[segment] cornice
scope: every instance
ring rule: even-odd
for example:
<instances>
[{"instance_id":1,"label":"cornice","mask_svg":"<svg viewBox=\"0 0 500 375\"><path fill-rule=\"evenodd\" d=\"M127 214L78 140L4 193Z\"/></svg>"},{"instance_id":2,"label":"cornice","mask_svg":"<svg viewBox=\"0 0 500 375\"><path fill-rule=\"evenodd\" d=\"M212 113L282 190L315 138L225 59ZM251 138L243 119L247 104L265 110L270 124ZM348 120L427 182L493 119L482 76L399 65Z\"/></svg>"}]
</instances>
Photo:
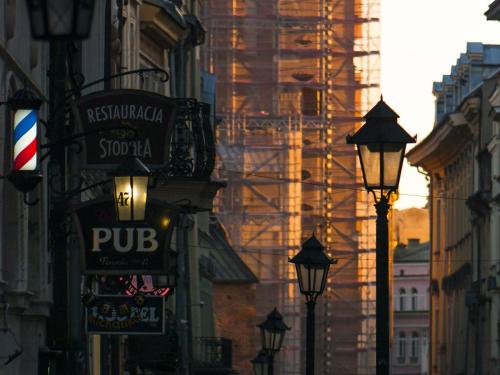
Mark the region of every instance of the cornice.
<instances>
[{"instance_id":1,"label":"cornice","mask_svg":"<svg viewBox=\"0 0 500 375\"><path fill-rule=\"evenodd\" d=\"M166 9L157 5L153 2L145 2L141 8L141 31L159 44L164 45L169 48L175 47L179 43L187 36L188 29L184 21L179 14L173 14Z\"/></svg>"},{"instance_id":2,"label":"cornice","mask_svg":"<svg viewBox=\"0 0 500 375\"><path fill-rule=\"evenodd\" d=\"M463 148L463 146L471 140L471 131L468 123L463 113L457 112L446 116L440 124L437 125L427 137L406 154L407 159L412 166L422 166L426 171L431 172L442 168L454 159Z\"/></svg>"}]
</instances>

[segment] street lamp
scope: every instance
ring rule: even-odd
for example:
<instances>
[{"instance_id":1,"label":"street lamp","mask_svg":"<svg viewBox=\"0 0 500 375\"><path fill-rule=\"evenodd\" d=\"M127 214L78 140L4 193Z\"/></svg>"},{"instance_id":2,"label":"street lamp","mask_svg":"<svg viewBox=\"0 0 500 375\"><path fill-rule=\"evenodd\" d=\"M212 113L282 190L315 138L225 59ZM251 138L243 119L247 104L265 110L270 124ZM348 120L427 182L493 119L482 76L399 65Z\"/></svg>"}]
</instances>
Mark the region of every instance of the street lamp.
<instances>
[{"instance_id":1,"label":"street lamp","mask_svg":"<svg viewBox=\"0 0 500 375\"><path fill-rule=\"evenodd\" d=\"M282 345L286 331L291 329L283 322L283 317L275 307L272 312L267 315L267 319L262 323L257 326L260 327L262 347L263 351L268 354L269 358L268 365L268 374L273 375L274 371L274 356L280 349Z\"/></svg>"},{"instance_id":2,"label":"street lamp","mask_svg":"<svg viewBox=\"0 0 500 375\"><path fill-rule=\"evenodd\" d=\"M262 350L260 350L255 358L251 361L254 373L254 375L269 375L269 356Z\"/></svg>"},{"instance_id":3,"label":"street lamp","mask_svg":"<svg viewBox=\"0 0 500 375\"><path fill-rule=\"evenodd\" d=\"M113 174L115 204L118 221L144 221L147 198L147 193L150 171L137 157L128 157L124 162L117 167Z\"/></svg>"},{"instance_id":4,"label":"street lamp","mask_svg":"<svg viewBox=\"0 0 500 375\"><path fill-rule=\"evenodd\" d=\"M317 297L323 293L326 283L330 264L336 262L330 258L325 254L323 246L313 234L308 240L303 243L301 251L288 261L295 264L300 291L306 296L307 312L306 339L306 375L314 375L315 328L315 315L314 311Z\"/></svg>"},{"instance_id":5,"label":"street lamp","mask_svg":"<svg viewBox=\"0 0 500 375\"><path fill-rule=\"evenodd\" d=\"M95 0L26 0L30 19L32 38L40 40L47 40L55 38L82 39L87 38L90 32Z\"/></svg>"},{"instance_id":6,"label":"street lamp","mask_svg":"<svg viewBox=\"0 0 500 375\"><path fill-rule=\"evenodd\" d=\"M406 144L416 142L416 137L411 137L397 122L399 115L386 104L381 97L380 101L363 117L367 121L353 136L347 135L347 143L357 145L364 182L366 189L373 194L377 213L376 236L376 375L389 375L389 339L390 335L389 318L389 266L388 221L387 217L390 206L389 202L390 196L398 188L405 151Z\"/></svg>"}]
</instances>

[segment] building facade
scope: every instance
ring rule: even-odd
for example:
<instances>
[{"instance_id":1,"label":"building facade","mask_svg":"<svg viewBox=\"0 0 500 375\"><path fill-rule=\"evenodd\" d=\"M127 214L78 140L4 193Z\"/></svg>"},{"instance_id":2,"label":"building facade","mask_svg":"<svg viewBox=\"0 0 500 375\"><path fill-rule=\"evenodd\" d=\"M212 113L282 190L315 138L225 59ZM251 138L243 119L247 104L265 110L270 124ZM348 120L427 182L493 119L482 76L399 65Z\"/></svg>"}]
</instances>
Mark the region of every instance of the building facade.
<instances>
[{"instance_id":1,"label":"building facade","mask_svg":"<svg viewBox=\"0 0 500 375\"><path fill-rule=\"evenodd\" d=\"M410 238L406 244L400 244L394 249L393 258L393 341L391 357L392 374L397 375L409 374L416 375L428 375L428 352L430 287L429 242L421 243L419 239Z\"/></svg>"},{"instance_id":2,"label":"building facade","mask_svg":"<svg viewBox=\"0 0 500 375\"><path fill-rule=\"evenodd\" d=\"M110 375L135 374L139 371L161 370L165 373L228 373L232 371L231 338L215 336L225 332L223 323L215 325L214 290L219 282L217 260L236 256L222 236L211 231L210 211L214 194L221 185L211 182L209 176L196 175L193 168L210 168L211 159L198 150L194 152L193 132L204 126L205 142L213 152L213 122L200 100L212 101L215 93L206 82L202 84L198 45L204 42L204 31L199 19L199 3L195 1L144 0L120 1L96 1L90 36L87 40L71 42L65 51L64 104L57 107L51 100L51 85L58 74L54 70L53 42L32 41L26 1L0 1L0 102L6 102L19 89L27 87L44 101L39 113L40 120L50 122L55 110L66 110L65 131L74 136L78 131L71 104L80 97L101 91L132 89L173 98L187 98L186 118L177 117L175 134L172 140L169 167L154 170L157 184L149 193L153 198L178 205L184 202L183 209L188 211L182 224L184 232L173 235L172 246L182 253L176 290L167 297L165 314L168 318L169 334L161 337L114 335L87 335L82 330L82 294L98 294L110 286L98 278L80 274L78 241L69 216L64 220L66 249L55 248L51 238L56 231L52 224L55 192L51 185L58 179L51 170L51 156L39 157L43 181L33 192L23 196L4 178L0 179L0 375L51 375L55 364L66 355L62 350L71 351L71 369L74 374ZM106 178L104 171L86 169L73 145L65 149L68 181L78 180L82 190L66 191L68 206L111 194L110 188L99 183ZM12 117L9 105L0 105L0 175L5 178L12 169ZM71 271L63 276L68 304L54 305L54 294L63 286L54 266L57 251L66 251ZM237 294L238 287L247 294L252 306L252 291L257 280L242 264L238 270L244 280L236 280L231 293ZM60 347L61 337L54 337L55 329L68 333L70 345ZM239 362L249 361L253 356L236 348L235 352ZM44 128L39 124L39 143L45 145L50 141ZM181 169L181 159L174 159L182 153L195 156ZM64 311L66 322L55 321L53 312L58 309ZM247 325L255 325L254 316L249 314ZM150 356L157 349L158 357Z\"/></svg>"},{"instance_id":3,"label":"building facade","mask_svg":"<svg viewBox=\"0 0 500 375\"><path fill-rule=\"evenodd\" d=\"M212 0L204 2L203 21L207 31L207 39L202 49L202 63L205 70L215 75L217 96L216 113L218 119L217 150L220 157L215 173L227 182L227 187L218 197L216 212L226 227L231 244L262 282L257 287L257 315L262 320L276 306L291 329L286 335L283 348L276 357L276 373L291 375L305 372L305 304L299 291L294 268L287 260L297 253L303 241L315 233L338 263L331 271L326 290L317 303L316 370L318 374L370 374L374 363L375 262L373 208L364 191L360 191L361 176L353 146L345 145L345 135L353 132L361 125L361 116L369 110L379 95L379 0L310 0L304 1L272 0Z\"/></svg>"},{"instance_id":4,"label":"building facade","mask_svg":"<svg viewBox=\"0 0 500 375\"><path fill-rule=\"evenodd\" d=\"M431 269L430 354L430 374L485 373L498 374L499 349L498 337L499 315L498 295L499 225L499 164L500 156L498 152L499 132L496 114L500 60L500 46L468 42L466 52L460 55L450 74L444 76L442 81L434 84L434 93L436 97L436 111L435 124L431 133L406 155L412 165L421 167L428 173L430 180Z\"/></svg>"}]
</instances>

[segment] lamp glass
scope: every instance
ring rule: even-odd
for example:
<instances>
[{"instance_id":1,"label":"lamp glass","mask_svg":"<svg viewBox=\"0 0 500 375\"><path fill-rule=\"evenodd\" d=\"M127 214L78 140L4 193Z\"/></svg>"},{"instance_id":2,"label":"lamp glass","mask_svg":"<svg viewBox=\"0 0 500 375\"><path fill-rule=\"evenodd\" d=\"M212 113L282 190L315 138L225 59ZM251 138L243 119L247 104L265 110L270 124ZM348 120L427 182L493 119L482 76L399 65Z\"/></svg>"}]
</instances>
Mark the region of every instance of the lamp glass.
<instances>
[{"instance_id":1,"label":"lamp glass","mask_svg":"<svg viewBox=\"0 0 500 375\"><path fill-rule=\"evenodd\" d=\"M266 359L264 360L254 360L252 364L253 366L253 370L255 375L268 375L269 367L268 360Z\"/></svg>"},{"instance_id":2,"label":"lamp glass","mask_svg":"<svg viewBox=\"0 0 500 375\"><path fill-rule=\"evenodd\" d=\"M53 36L65 36L71 34L74 22L75 8L75 1L61 0L47 0L47 17L48 25L47 23L48 32Z\"/></svg>"},{"instance_id":3,"label":"lamp glass","mask_svg":"<svg viewBox=\"0 0 500 375\"><path fill-rule=\"evenodd\" d=\"M401 166L404 156L405 144L397 143L392 144L384 144L384 150L383 154L384 160L384 185L391 188L397 188L399 183L400 170Z\"/></svg>"},{"instance_id":4,"label":"lamp glass","mask_svg":"<svg viewBox=\"0 0 500 375\"><path fill-rule=\"evenodd\" d=\"M60 37L76 39L86 38L90 31L95 0L27 0L28 10L29 10L32 34L35 39L49 39L55 37Z\"/></svg>"},{"instance_id":5,"label":"lamp glass","mask_svg":"<svg viewBox=\"0 0 500 375\"><path fill-rule=\"evenodd\" d=\"M263 348L267 351L272 352L276 352L280 350L284 337L284 331L277 330L273 329L272 330L266 329L262 329L262 340Z\"/></svg>"},{"instance_id":6,"label":"lamp glass","mask_svg":"<svg viewBox=\"0 0 500 375\"><path fill-rule=\"evenodd\" d=\"M365 183L367 189L396 189L398 185L401 167L404 156L405 143L392 143L390 144L362 144L358 145L360 160L363 171L363 176Z\"/></svg>"},{"instance_id":7,"label":"lamp glass","mask_svg":"<svg viewBox=\"0 0 500 375\"><path fill-rule=\"evenodd\" d=\"M303 294L322 294L326 283L326 277L328 273L329 264L326 264L326 267L322 265L314 265L296 264L296 269L299 281L299 285L300 289Z\"/></svg>"},{"instance_id":8,"label":"lamp glass","mask_svg":"<svg viewBox=\"0 0 500 375\"><path fill-rule=\"evenodd\" d=\"M140 221L144 220L147 197L148 176L114 176L115 194L115 202L118 219L120 221Z\"/></svg>"}]
</instances>

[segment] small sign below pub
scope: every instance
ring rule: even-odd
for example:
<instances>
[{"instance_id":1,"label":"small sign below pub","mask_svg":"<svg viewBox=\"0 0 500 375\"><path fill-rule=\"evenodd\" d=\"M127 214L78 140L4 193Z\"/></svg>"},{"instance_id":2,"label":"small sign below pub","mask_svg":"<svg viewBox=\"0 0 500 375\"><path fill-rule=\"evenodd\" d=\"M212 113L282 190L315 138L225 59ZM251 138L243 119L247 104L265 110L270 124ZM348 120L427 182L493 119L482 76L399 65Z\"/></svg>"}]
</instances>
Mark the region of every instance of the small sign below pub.
<instances>
[{"instance_id":1,"label":"small sign below pub","mask_svg":"<svg viewBox=\"0 0 500 375\"><path fill-rule=\"evenodd\" d=\"M87 334L145 334L149 335L154 334L163 334L165 330L164 303L164 297L142 295L130 296L103 295L94 297L91 303L85 306L85 326Z\"/></svg>"}]
</instances>

